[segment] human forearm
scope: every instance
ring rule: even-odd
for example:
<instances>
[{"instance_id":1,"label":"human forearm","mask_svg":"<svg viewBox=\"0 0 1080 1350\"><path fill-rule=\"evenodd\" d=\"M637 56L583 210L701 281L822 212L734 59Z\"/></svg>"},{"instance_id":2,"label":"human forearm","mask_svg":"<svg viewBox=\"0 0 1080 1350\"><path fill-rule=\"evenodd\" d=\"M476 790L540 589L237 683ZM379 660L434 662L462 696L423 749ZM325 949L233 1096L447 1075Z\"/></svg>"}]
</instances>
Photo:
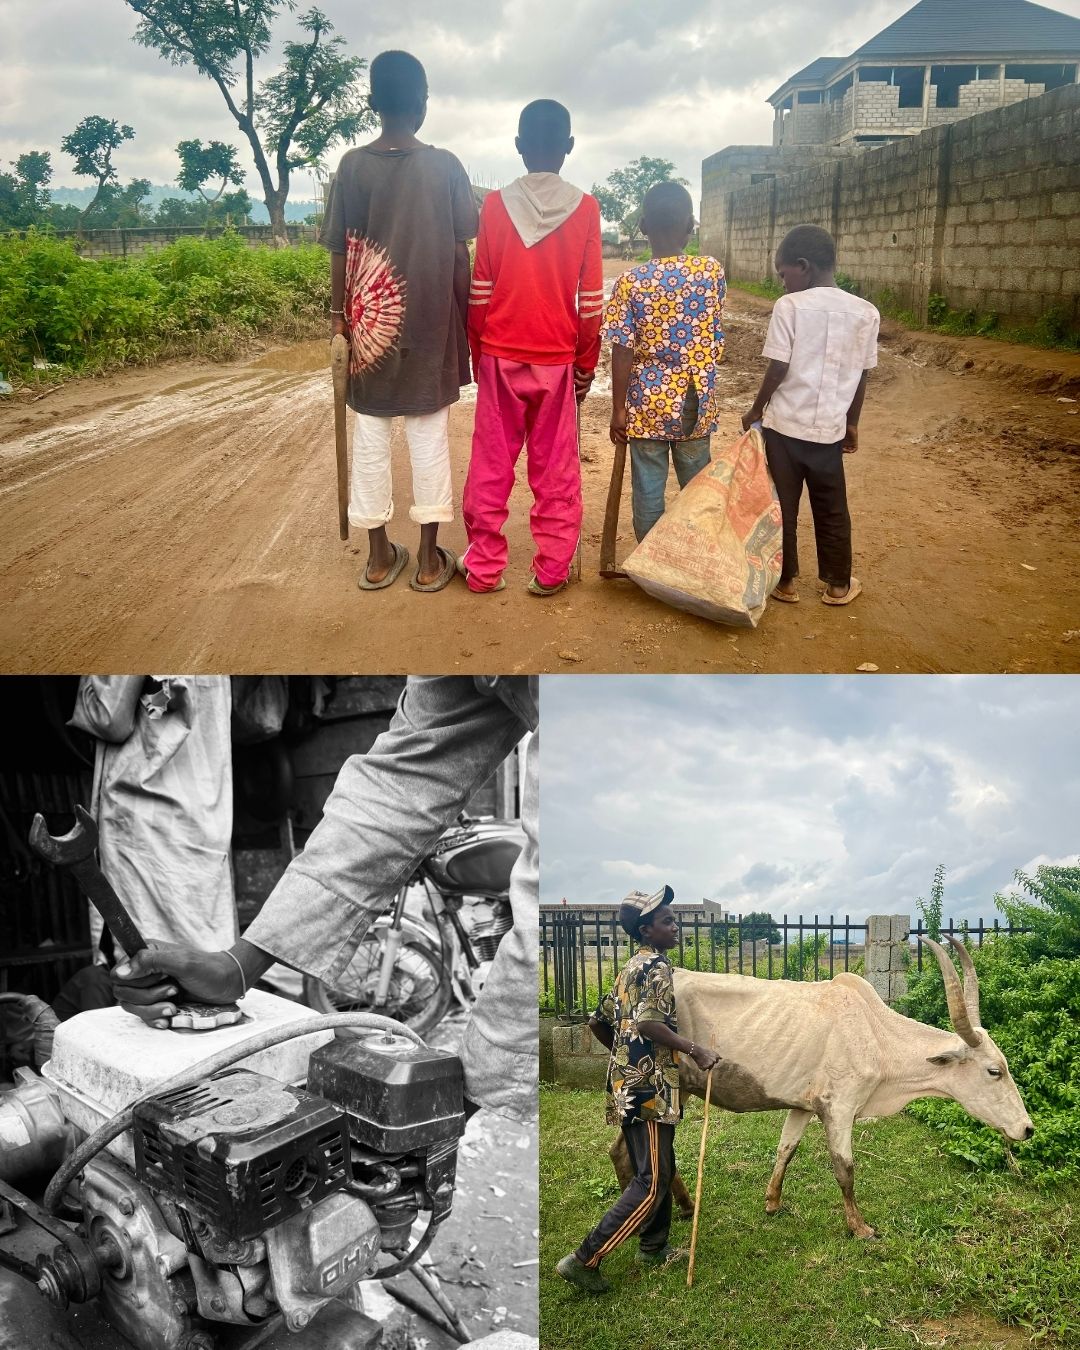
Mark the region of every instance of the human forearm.
<instances>
[{"instance_id":1,"label":"human forearm","mask_svg":"<svg viewBox=\"0 0 1080 1350\"><path fill-rule=\"evenodd\" d=\"M611 438L614 443L626 443L627 398L633 363L633 352L631 348L615 343L612 347L612 395Z\"/></svg>"},{"instance_id":2,"label":"human forearm","mask_svg":"<svg viewBox=\"0 0 1080 1350\"><path fill-rule=\"evenodd\" d=\"M469 297L471 278L471 270L468 246L467 242L458 240L455 246L454 276L453 283L455 301L463 324L467 326L469 314Z\"/></svg>"},{"instance_id":3,"label":"human forearm","mask_svg":"<svg viewBox=\"0 0 1080 1350\"><path fill-rule=\"evenodd\" d=\"M867 387L868 371L864 370L847 413L846 423L848 427L858 427Z\"/></svg>"},{"instance_id":4,"label":"human forearm","mask_svg":"<svg viewBox=\"0 0 1080 1350\"><path fill-rule=\"evenodd\" d=\"M641 1034L654 1043L688 1056L703 1070L711 1068L720 1058L716 1052L689 1039L672 1030L665 1022L657 1020L647 1020L640 1024Z\"/></svg>"},{"instance_id":5,"label":"human forearm","mask_svg":"<svg viewBox=\"0 0 1080 1350\"><path fill-rule=\"evenodd\" d=\"M342 253L331 253L331 328L332 336L339 334L347 335L347 327L344 315L346 254Z\"/></svg>"},{"instance_id":6,"label":"human forearm","mask_svg":"<svg viewBox=\"0 0 1080 1350\"><path fill-rule=\"evenodd\" d=\"M771 359L752 407L744 417L744 426L748 426L751 422L760 420L770 400L786 376L789 368L789 363Z\"/></svg>"},{"instance_id":7,"label":"human forearm","mask_svg":"<svg viewBox=\"0 0 1080 1350\"><path fill-rule=\"evenodd\" d=\"M353 757L343 766L319 824L251 925L245 937L275 957L321 978L333 978L345 968L370 925L399 887L407 883L419 860L527 729L497 697L482 695L470 677L411 679L390 727L366 754Z\"/></svg>"},{"instance_id":8,"label":"human forearm","mask_svg":"<svg viewBox=\"0 0 1080 1350\"><path fill-rule=\"evenodd\" d=\"M610 1025L594 1016L589 1020L589 1029L594 1038L608 1050L612 1049L614 1042L614 1032Z\"/></svg>"}]
</instances>

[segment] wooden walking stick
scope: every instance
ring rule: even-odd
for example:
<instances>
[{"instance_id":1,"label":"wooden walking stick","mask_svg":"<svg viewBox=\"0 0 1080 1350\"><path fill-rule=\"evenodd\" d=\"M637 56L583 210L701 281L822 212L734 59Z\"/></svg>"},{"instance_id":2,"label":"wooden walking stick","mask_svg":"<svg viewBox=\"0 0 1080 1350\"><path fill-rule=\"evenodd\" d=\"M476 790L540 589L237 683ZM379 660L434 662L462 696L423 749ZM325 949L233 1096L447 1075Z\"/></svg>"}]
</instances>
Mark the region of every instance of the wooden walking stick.
<instances>
[{"instance_id":1,"label":"wooden walking stick","mask_svg":"<svg viewBox=\"0 0 1080 1350\"><path fill-rule=\"evenodd\" d=\"M627 574L617 567L615 558L618 522L625 469L626 445L621 443L615 446L601 541L599 575L604 579L626 578Z\"/></svg>"},{"instance_id":2,"label":"wooden walking stick","mask_svg":"<svg viewBox=\"0 0 1080 1350\"><path fill-rule=\"evenodd\" d=\"M705 1102L705 1112L699 1152L698 1167L687 1281L687 1288L692 1287L694 1270L703 1174L703 1168L710 1109L712 1074L711 1067L707 1075Z\"/></svg>"},{"instance_id":3,"label":"wooden walking stick","mask_svg":"<svg viewBox=\"0 0 1080 1350\"><path fill-rule=\"evenodd\" d=\"M347 541L349 537L348 503L349 499L349 479L346 408L346 397L348 385L350 352L348 339L343 334L336 334L331 341L331 361L334 395L335 440L339 534L341 540Z\"/></svg>"}]
</instances>

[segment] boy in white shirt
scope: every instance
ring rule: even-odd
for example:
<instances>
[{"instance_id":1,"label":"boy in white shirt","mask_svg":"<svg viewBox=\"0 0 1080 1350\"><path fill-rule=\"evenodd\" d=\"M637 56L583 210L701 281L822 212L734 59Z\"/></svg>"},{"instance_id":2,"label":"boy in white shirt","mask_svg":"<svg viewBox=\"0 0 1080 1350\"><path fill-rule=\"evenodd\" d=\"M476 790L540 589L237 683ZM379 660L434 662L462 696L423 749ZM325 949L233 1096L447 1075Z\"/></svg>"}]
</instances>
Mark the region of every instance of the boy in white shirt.
<instances>
[{"instance_id":1,"label":"boy in white shirt","mask_svg":"<svg viewBox=\"0 0 1080 1350\"><path fill-rule=\"evenodd\" d=\"M774 599L793 603L798 601L797 521L803 484L807 486L815 526L819 578L827 586L821 600L828 605L847 605L862 592L861 582L851 575L851 533L842 456L858 449L857 429L869 370L877 365L878 312L872 304L839 288L835 280L835 244L830 234L819 226L801 225L788 232L778 248L774 264L787 292L775 303L762 354L771 360L754 404L742 420L744 429L762 421L768 461L781 506L783 521L783 565Z\"/></svg>"}]
</instances>

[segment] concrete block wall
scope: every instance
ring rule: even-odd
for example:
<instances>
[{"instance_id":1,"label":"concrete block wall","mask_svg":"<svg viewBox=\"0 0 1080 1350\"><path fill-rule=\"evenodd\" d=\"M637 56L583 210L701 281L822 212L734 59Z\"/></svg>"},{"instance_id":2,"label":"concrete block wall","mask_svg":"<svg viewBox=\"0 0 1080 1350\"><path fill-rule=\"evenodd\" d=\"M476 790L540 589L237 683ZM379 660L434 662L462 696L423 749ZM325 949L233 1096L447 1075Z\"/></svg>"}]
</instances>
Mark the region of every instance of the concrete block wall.
<instances>
[{"instance_id":1,"label":"concrete block wall","mask_svg":"<svg viewBox=\"0 0 1080 1350\"><path fill-rule=\"evenodd\" d=\"M921 128L923 124L923 110L921 106L903 108L899 106L900 88L887 82L861 81L856 86L855 128L859 131L879 131L886 132L892 129Z\"/></svg>"},{"instance_id":2,"label":"concrete block wall","mask_svg":"<svg viewBox=\"0 0 1080 1350\"><path fill-rule=\"evenodd\" d=\"M760 281L772 276L771 255L784 229L795 223L815 223L832 230L837 240L840 269L855 278L868 296L888 288L900 304L925 320L930 295L941 294L953 306L1030 320L1059 305L1080 319L1080 87L1070 85L829 162L821 160L751 187L735 187L722 169L723 153L705 161L702 194L702 249L721 258L733 281ZM802 147L798 153L810 157L813 147Z\"/></svg>"},{"instance_id":3,"label":"concrete block wall","mask_svg":"<svg viewBox=\"0 0 1080 1350\"><path fill-rule=\"evenodd\" d=\"M188 237L200 238L219 235L223 232L219 227L208 231L199 226L178 226L174 227L145 227L121 229L79 230L56 231L56 237L71 240L77 244L79 253L85 258L122 257L136 256L154 249L159 249L180 239ZM236 231L249 246L269 246L273 239L271 225L238 226ZM315 242L318 233L313 227L302 224L287 224L286 230L291 243Z\"/></svg>"}]
</instances>

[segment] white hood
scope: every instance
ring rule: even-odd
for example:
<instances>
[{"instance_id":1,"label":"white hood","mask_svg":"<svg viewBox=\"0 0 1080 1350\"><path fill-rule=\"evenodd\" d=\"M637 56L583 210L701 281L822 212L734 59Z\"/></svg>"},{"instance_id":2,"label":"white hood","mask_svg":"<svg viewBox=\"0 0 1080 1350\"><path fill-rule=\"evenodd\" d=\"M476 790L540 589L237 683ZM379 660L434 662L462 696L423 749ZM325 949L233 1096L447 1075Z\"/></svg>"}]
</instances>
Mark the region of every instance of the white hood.
<instances>
[{"instance_id":1,"label":"white hood","mask_svg":"<svg viewBox=\"0 0 1080 1350\"><path fill-rule=\"evenodd\" d=\"M565 181L557 174L549 172L525 174L500 191L503 203L525 247L531 248L560 226L576 210L584 195L582 190Z\"/></svg>"}]
</instances>

